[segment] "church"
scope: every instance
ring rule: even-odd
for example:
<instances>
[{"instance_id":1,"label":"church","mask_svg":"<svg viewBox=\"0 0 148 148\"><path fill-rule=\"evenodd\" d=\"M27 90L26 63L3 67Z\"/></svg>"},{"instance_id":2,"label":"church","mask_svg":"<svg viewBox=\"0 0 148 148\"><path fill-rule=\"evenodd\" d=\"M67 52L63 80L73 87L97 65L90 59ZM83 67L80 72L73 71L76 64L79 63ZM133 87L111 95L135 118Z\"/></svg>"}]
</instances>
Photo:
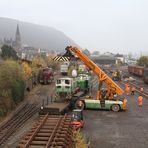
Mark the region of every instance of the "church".
<instances>
[{"instance_id":1,"label":"church","mask_svg":"<svg viewBox=\"0 0 148 148\"><path fill-rule=\"evenodd\" d=\"M15 40L11 39L13 38L8 39L4 38L4 44L11 46L17 51L21 51L22 49L21 37L18 24L17 23L17 27L15 35Z\"/></svg>"}]
</instances>

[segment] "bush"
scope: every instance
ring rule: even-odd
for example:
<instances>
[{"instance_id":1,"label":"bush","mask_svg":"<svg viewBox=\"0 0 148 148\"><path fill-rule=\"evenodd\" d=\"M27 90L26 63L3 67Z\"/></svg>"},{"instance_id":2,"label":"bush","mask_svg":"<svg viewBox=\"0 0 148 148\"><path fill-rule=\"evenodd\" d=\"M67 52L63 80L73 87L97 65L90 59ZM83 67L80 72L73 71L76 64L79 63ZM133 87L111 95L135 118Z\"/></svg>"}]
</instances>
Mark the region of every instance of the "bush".
<instances>
[{"instance_id":1,"label":"bush","mask_svg":"<svg viewBox=\"0 0 148 148\"><path fill-rule=\"evenodd\" d=\"M24 81L20 80L13 80L11 89L11 93L13 101L17 104L18 103L24 99L25 87Z\"/></svg>"},{"instance_id":2,"label":"bush","mask_svg":"<svg viewBox=\"0 0 148 148\"><path fill-rule=\"evenodd\" d=\"M78 130L79 131L75 131L74 134L74 139L76 146L76 148L87 148L87 144L85 139L81 132Z\"/></svg>"}]
</instances>

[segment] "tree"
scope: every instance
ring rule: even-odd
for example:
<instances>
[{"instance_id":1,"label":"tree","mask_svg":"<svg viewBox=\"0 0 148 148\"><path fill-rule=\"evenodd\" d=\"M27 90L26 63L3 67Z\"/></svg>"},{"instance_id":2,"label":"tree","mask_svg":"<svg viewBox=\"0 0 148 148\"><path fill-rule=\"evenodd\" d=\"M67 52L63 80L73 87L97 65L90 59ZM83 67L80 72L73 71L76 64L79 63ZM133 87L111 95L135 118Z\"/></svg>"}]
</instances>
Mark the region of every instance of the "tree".
<instances>
[{"instance_id":1,"label":"tree","mask_svg":"<svg viewBox=\"0 0 148 148\"><path fill-rule=\"evenodd\" d=\"M2 56L4 58L11 58L17 60L18 58L17 54L13 47L7 45L3 45L1 49L2 51L1 57Z\"/></svg>"},{"instance_id":2,"label":"tree","mask_svg":"<svg viewBox=\"0 0 148 148\"><path fill-rule=\"evenodd\" d=\"M0 116L6 115L8 111L12 109L12 105L13 106L22 100L23 100L24 96L25 87L24 86L24 82L22 78L22 72L20 64L16 61L12 60L8 59L10 60L4 60L0 61L0 95Z\"/></svg>"},{"instance_id":3,"label":"tree","mask_svg":"<svg viewBox=\"0 0 148 148\"><path fill-rule=\"evenodd\" d=\"M24 62L22 64L22 69L23 79L26 80L32 76L32 70L28 63Z\"/></svg>"},{"instance_id":4,"label":"tree","mask_svg":"<svg viewBox=\"0 0 148 148\"><path fill-rule=\"evenodd\" d=\"M138 65L148 67L148 56L141 56L138 60L138 62L137 60Z\"/></svg>"}]
</instances>

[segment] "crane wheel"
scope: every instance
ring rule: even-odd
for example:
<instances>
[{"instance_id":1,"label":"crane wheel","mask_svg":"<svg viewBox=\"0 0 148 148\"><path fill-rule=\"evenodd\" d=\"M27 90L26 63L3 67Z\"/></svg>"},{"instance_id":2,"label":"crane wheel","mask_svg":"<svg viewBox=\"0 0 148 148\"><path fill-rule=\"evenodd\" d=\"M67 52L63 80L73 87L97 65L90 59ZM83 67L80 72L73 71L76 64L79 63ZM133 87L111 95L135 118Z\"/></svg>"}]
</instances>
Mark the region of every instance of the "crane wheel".
<instances>
[{"instance_id":1,"label":"crane wheel","mask_svg":"<svg viewBox=\"0 0 148 148\"><path fill-rule=\"evenodd\" d=\"M117 104L113 104L111 108L113 110L111 111L118 112L120 111L120 106Z\"/></svg>"},{"instance_id":2,"label":"crane wheel","mask_svg":"<svg viewBox=\"0 0 148 148\"><path fill-rule=\"evenodd\" d=\"M75 108L78 109L84 110L85 106L85 105L84 101L80 100L77 100L75 103Z\"/></svg>"}]
</instances>

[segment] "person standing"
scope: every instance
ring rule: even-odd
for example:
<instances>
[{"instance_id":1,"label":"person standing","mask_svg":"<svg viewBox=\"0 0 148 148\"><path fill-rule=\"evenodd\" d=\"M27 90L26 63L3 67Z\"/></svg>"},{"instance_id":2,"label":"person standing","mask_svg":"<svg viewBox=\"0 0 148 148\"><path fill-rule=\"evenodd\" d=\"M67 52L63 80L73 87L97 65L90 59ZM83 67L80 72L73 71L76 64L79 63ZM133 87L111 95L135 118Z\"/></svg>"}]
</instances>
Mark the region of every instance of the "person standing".
<instances>
[{"instance_id":1,"label":"person standing","mask_svg":"<svg viewBox=\"0 0 148 148\"><path fill-rule=\"evenodd\" d=\"M131 95L134 95L135 90L135 86L133 84L131 91Z\"/></svg>"},{"instance_id":2,"label":"person standing","mask_svg":"<svg viewBox=\"0 0 148 148\"><path fill-rule=\"evenodd\" d=\"M127 86L125 90L126 90L126 94L129 95L130 93L130 86Z\"/></svg>"},{"instance_id":3,"label":"person standing","mask_svg":"<svg viewBox=\"0 0 148 148\"><path fill-rule=\"evenodd\" d=\"M143 92L143 90L144 90L142 86L140 88L140 92L144 93Z\"/></svg>"},{"instance_id":4,"label":"person standing","mask_svg":"<svg viewBox=\"0 0 148 148\"><path fill-rule=\"evenodd\" d=\"M138 97L138 105L141 106L143 105L143 98L140 94Z\"/></svg>"}]
</instances>

